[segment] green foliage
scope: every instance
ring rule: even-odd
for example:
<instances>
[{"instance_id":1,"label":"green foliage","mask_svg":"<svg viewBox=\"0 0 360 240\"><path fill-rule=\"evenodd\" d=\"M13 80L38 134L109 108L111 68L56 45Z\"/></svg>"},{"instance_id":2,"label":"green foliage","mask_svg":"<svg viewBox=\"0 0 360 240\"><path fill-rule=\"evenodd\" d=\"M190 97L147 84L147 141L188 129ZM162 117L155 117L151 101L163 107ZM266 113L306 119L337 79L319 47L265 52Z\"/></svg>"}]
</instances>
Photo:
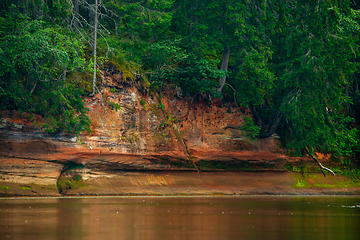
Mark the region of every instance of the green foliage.
<instances>
[{"instance_id":1,"label":"green foliage","mask_svg":"<svg viewBox=\"0 0 360 240\"><path fill-rule=\"evenodd\" d=\"M134 78L132 72L139 72L142 62L140 57L145 50L148 46L148 43L136 39L132 40L111 35L106 37L98 39L98 55L107 59L101 67L101 68L105 69L110 67L112 69L116 72L121 72L126 75L125 78L128 77L132 79Z\"/></svg>"},{"instance_id":2,"label":"green foliage","mask_svg":"<svg viewBox=\"0 0 360 240\"><path fill-rule=\"evenodd\" d=\"M349 99L344 94L346 83L353 74L357 64L348 60L355 57L357 47L347 34L337 38L338 33L339 19L328 6L314 3L303 4L303 10L296 8L288 11L293 17L288 23L282 46L278 45L278 50L282 52L277 58L274 68L279 79L278 88L282 98L279 108L285 112L288 125L283 127L290 128L283 135L288 147L295 149L302 149L306 147L315 148L326 148L340 141L333 141L335 132L341 132L341 129L337 130L338 125L331 118L330 113L340 111L349 103ZM312 7L317 7L317 11L311 11ZM293 27L300 24L298 29ZM294 48L294 46L301 46L301 48Z\"/></svg>"},{"instance_id":3,"label":"green foliage","mask_svg":"<svg viewBox=\"0 0 360 240\"><path fill-rule=\"evenodd\" d=\"M167 84L175 84L181 87L184 93L189 96L193 96L199 93L204 94L208 94L213 96L222 97L216 90L217 82L214 80L216 79L224 74L224 72L216 68L216 61L199 58L192 54L187 54L177 46L177 42L173 42L165 41L166 42L161 42L151 45L145 53L143 59L144 65L149 69L155 69L150 75L149 79L153 82L152 88L157 87L161 87Z\"/></svg>"},{"instance_id":4,"label":"green foliage","mask_svg":"<svg viewBox=\"0 0 360 240\"><path fill-rule=\"evenodd\" d=\"M246 131L245 136L249 138L251 142L252 141L254 141L258 138L255 138L258 136L261 129L262 128L254 124L253 119L247 116L244 116L243 119L244 119L244 123L240 130L242 130Z\"/></svg>"},{"instance_id":5,"label":"green foliage","mask_svg":"<svg viewBox=\"0 0 360 240\"><path fill-rule=\"evenodd\" d=\"M45 117L45 121L47 125L45 128L46 131L50 133L56 133L62 131L70 133L75 134L85 131L91 132L90 124L90 120L86 114L88 110L84 106L81 96L83 92L82 89L77 88L72 84L67 84L62 86L53 86L49 87L51 91L47 91L44 95L38 97L37 101L34 104L34 112L40 113Z\"/></svg>"},{"instance_id":6,"label":"green foliage","mask_svg":"<svg viewBox=\"0 0 360 240\"><path fill-rule=\"evenodd\" d=\"M164 128L171 124L172 123L170 123L166 120L164 120L164 121L160 123L160 128Z\"/></svg>"},{"instance_id":7,"label":"green foliage","mask_svg":"<svg viewBox=\"0 0 360 240\"><path fill-rule=\"evenodd\" d=\"M117 111L122 109L120 105L114 102L112 102L108 101L107 104L111 110L113 110Z\"/></svg>"},{"instance_id":8,"label":"green foliage","mask_svg":"<svg viewBox=\"0 0 360 240\"><path fill-rule=\"evenodd\" d=\"M164 37L168 30L172 18L172 14L168 12L171 6L173 1L169 0L131 1L126 1L104 0L104 6L111 10L117 15L116 19L112 19L107 23L112 27L115 22L115 32L124 37L131 39L151 40L155 41Z\"/></svg>"},{"instance_id":9,"label":"green foliage","mask_svg":"<svg viewBox=\"0 0 360 240\"><path fill-rule=\"evenodd\" d=\"M277 129L284 145L298 153L303 149L307 147L312 150L332 151L338 156L353 156L358 150L358 130L350 122L352 117L347 115L349 107L352 103L349 92L354 74L359 66L356 59L358 54L358 45L354 39L359 37L359 11L350 9L349 1L328 1L324 3L313 1L294 1L281 0L277 1L249 1L247 7L249 16L242 33L243 42L238 53L238 58L233 64L233 75L229 76L229 81L236 91L237 101L242 105L250 107L255 115L255 122L261 128L259 137L273 129ZM346 113L340 117L339 113Z\"/></svg>"},{"instance_id":10,"label":"green foliage","mask_svg":"<svg viewBox=\"0 0 360 240\"><path fill-rule=\"evenodd\" d=\"M359 88L359 54L360 10L355 1L345 1L249 0L245 1L229 0L169 0L129 1L102 0L98 45L99 66L108 72L121 73L124 80L139 81L143 90L161 91L169 87L179 86L184 96L194 98L200 96L210 100L212 96L221 98L222 94L216 91L218 79L226 74L229 85L225 85L224 92L233 99L234 90L237 103L250 108L255 119L245 118L243 128L250 139L269 136L276 130L285 146L292 152L300 153L302 149L331 152L337 157L351 159L359 152L360 97ZM45 118L43 126L49 132L64 131L75 134L85 130L91 131L85 108L81 98L84 92L91 91L92 68L90 48L83 42L79 40L80 36L87 38L92 30L92 25L81 24L80 32L74 30L74 9L67 0L42 1L22 1L7 0L0 2L0 109L8 109L40 114ZM91 24L92 18L87 1L80 1L80 19ZM226 72L219 70L224 49L230 49L229 67ZM106 102L112 110L120 110L119 104ZM146 103L143 98L139 103L146 109ZM162 103L157 108L165 110Z\"/></svg>"},{"instance_id":11,"label":"green foliage","mask_svg":"<svg viewBox=\"0 0 360 240\"><path fill-rule=\"evenodd\" d=\"M245 1L227 0L223 1L217 0L213 0L209 1L205 0L192 1L188 0L176 0L174 4L175 10L173 15L171 28L182 40L181 44L188 52L202 57L206 55L210 57L218 57L219 52L223 50L225 46L229 46L237 48L242 43L246 20L249 16L247 7Z\"/></svg>"},{"instance_id":12,"label":"green foliage","mask_svg":"<svg viewBox=\"0 0 360 240\"><path fill-rule=\"evenodd\" d=\"M352 179L355 182L360 182L360 169L355 169L345 168L342 172L343 175L348 177Z\"/></svg>"},{"instance_id":13,"label":"green foliage","mask_svg":"<svg viewBox=\"0 0 360 240\"><path fill-rule=\"evenodd\" d=\"M72 84L64 79L65 71L72 71L76 69L81 69L84 63L81 57L82 51L81 43L63 30L55 27L46 27L44 22L36 20L20 22L16 19L18 25L5 28L8 34L1 36L0 47L0 89L1 94L0 99L0 104L3 109L13 109L41 114L45 119L46 125L46 130L50 133L64 131L75 134L85 130L90 131L90 121L86 114L86 110L82 101L82 90L77 88ZM11 15L8 20L14 20Z\"/></svg>"},{"instance_id":14,"label":"green foliage","mask_svg":"<svg viewBox=\"0 0 360 240\"><path fill-rule=\"evenodd\" d=\"M356 152L360 152L359 139L359 131L356 127L351 127L351 125L354 121L354 119L348 116L343 116L345 115L333 113L330 116L331 121L336 125L335 130L335 134L334 138L330 139L328 149L326 150L333 152L336 157L348 157L352 156Z\"/></svg>"},{"instance_id":15,"label":"green foliage","mask_svg":"<svg viewBox=\"0 0 360 240\"><path fill-rule=\"evenodd\" d=\"M240 56L241 60L241 64L237 68L237 72L235 76L236 86L242 86L238 88L237 93L239 103L245 106L249 106L250 104L259 105L265 104L265 101L269 99L273 93L274 84L277 79L273 72L271 70L269 66L268 62L271 58L272 52L269 48L264 46L257 50L253 48L248 51L247 50L243 50Z\"/></svg>"},{"instance_id":16,"label":"green foliage","mask_svg":"<svg viewBox=\"0 0 360 240\"><path fill-rule=\"evenodd\" d=\"M73 176L73 180L77 181L81 181L82 179L81 175L76 174L76 175Z\"/></svg>"}]
</instances>

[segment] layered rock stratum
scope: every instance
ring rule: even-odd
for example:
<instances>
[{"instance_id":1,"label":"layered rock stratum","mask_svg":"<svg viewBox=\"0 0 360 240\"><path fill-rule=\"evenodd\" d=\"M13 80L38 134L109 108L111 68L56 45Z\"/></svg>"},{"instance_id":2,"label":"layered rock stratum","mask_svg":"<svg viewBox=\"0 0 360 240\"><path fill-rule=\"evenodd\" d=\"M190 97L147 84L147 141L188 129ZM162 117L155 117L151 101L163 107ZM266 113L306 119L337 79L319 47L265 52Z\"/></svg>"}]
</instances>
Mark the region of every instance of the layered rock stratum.
<instances>
[{"instance_id":1,"label":"layered rock stratum","mask_svg":"<svg viewBox=\"0 0 360 240\"><path fill-rule=\"evenodd\" d=\"M285 181L290 190L283 191L292 194L307 192L294 190L293 186L299 185L294 174L288 172L289 166L305 164L309 159L289 157L281 147L279 140L275 137L250 141L241 129L244 115L252 115L248 109L236 107L234 103L226 103L215 99L209 104L201 98L195 99L183 98L177 89L165 89L162 95L150 93L141 87L140 83L122 79L120 75L103 75L103 86L101 94L83 99L90 110L88 114L92 123L92 133L75 136L67 134L48 134L40 125L33 124L26 115L15 112L3 111L0 116L0 196L22 196L94 195L151 194L159 195L164 194L263 194L280 191L271 191L264 186L258 189L245 186L241 181L244 174L234 173L229 174L221 173L214 174L212 183L204 172L234 171L261 172L272 172L263 176L264 182L271 182L276 173L288 176ZM192 172L205 179L205 183L199 180L187 181L192 175L187 175ZM232 178L236 179L238 185L231 183ZM131 180L144 178L137 183ZM217 179L225 179L223 185ZM178 171L172 178L167 176ZM347 193L342 185L342 192Z\"/></svg>"}]
</instances>

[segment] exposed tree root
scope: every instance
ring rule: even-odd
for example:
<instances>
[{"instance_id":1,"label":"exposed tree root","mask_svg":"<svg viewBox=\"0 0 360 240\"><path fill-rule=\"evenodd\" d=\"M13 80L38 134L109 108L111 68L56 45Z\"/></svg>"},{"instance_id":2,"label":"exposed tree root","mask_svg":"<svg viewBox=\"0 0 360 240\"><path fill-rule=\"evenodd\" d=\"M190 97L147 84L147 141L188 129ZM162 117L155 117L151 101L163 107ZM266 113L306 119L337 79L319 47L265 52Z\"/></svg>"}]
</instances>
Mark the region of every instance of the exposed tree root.
<instances>
[{"instance_id":1,"label":"exposed tree root","mask_svg":"<svg viewBox=\"0 0 360 240\"><path fill-rule=\"evenodd\" d=\"M328 168L323 166L318 160L316 157L309 153L308 149L306 147L305 149L308 154L319 166L324 176L326 177L324 170L326 170L331 173L333 174L334 177L335 175L335 174L332 170Z\"/></svg>"}]
</instances>

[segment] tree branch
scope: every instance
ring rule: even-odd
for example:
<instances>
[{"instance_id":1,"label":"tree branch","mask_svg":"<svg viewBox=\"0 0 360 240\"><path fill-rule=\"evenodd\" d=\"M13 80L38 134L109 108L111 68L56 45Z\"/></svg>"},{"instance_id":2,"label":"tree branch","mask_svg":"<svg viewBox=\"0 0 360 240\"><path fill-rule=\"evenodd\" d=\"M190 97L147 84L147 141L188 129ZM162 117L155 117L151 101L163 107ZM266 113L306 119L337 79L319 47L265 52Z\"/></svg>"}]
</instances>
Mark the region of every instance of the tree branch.
<instances>
[{"instance_id":1,"label":"tree branch","mask_svg":"<svg viewBox=\"0 0 360 240\"><path fill-rule=\"evenodd\" d=\"M306 146L305 150L310 157L318 164L325 178L326 176L324 170L326 170L334 175L332 176L335 176L335 174L332 170L328 168L323 166L318 160L316 157L309 153L308 149Z\"/></svg>"},{"instance_id":2,"label":"tree branch","mask_svg":"<svg viewBox=\"0 0 360 240\"><path fill-rule=\"evenodd\" d=\"M241 118L242 117L242 113L237 103L236 96L236 91L230 84L226 83L223 83L228 86L234 91L234 95L233 96L235 104L238 109L240 113Z\"/></svg>"}]
</instances>

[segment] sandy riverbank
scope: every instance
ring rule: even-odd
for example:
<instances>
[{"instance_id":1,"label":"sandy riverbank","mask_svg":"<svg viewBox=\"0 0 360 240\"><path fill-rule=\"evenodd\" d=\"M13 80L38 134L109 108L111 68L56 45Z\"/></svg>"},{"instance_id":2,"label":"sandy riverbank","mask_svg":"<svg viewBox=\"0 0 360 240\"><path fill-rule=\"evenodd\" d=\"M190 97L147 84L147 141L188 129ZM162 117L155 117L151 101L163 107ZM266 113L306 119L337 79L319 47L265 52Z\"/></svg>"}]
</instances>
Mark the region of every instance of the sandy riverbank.
<instances>
[{"instance_id":1,"label":"sandy riverbank","mask_svg":"<svg viewBox=\"0 0 360 240\"><path fill-rule=\"evenodd\" d=\"M103 196L122 196L126 195L141 196L149 196L208 195L300 195L360 195L360 183L355 182L348 178L343 176L330 176L324 177L323 175L316 173L305 176L299 173L285 172L214 172L168 171L127 171L97 172L85 167L80 169L75 169L60 177L58 181L38 182L30 183L28 177L5 180L0 181L0 196L5 197L28 196Z\"/></svg>"}]
</instances>

